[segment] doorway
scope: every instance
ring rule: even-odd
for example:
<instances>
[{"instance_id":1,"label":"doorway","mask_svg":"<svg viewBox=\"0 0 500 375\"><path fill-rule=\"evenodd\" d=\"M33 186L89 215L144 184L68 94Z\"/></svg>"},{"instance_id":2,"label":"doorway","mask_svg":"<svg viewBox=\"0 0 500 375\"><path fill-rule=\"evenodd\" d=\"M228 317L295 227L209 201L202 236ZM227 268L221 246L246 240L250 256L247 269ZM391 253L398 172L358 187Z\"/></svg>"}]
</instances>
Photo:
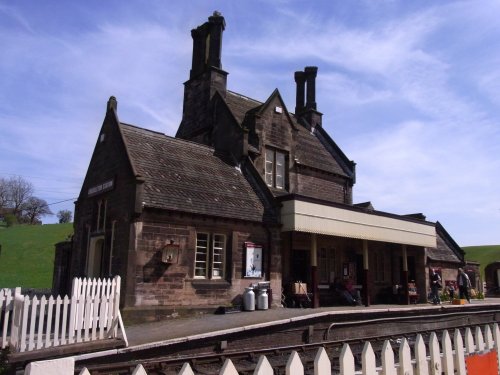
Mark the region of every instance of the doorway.
<instances>
[{"instance_id":1,"label":"doorway","mask_svg":"<svg viewBox=\"0 0 500 375\"><path fill-rule=\"evenodd\" d=\"M311 282L310 277L310 250L292 250L292 274L293 281L301 281L309 284L309 286Z\"/></svg>"},{"instance_id":2,"label":"doorway","mask_svg":"<svg viewBox=\"0 0 500 375\"><path fill-rule=\"evenodd\" d=\"M90 243L87 264L87 277L92 278L100 278L103 274L103 268L104 258L103 260L104 252L104 237L102 236L91 238Z\"/></svg>"}]
</instances>

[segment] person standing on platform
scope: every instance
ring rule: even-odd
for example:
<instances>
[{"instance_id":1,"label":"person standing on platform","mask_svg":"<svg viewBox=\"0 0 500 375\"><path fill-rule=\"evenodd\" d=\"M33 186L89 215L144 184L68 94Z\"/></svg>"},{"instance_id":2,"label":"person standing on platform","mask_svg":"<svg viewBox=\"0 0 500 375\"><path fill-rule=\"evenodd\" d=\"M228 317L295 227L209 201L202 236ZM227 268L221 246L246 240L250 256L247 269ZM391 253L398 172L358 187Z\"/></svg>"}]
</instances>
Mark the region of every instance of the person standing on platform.
<instances>
[{"instance_id":1,"label":"person standing on platform","mask_svg":"<svg viewBox=\"0 0 500 375\"><path fill-rule=\"evenodd\" d=\"M465 298L470 304L469 288L471 287L471 283L469 278L462 268L458 269L457 283L459 290L459 296L460 300Z\"/></svg>"},{"instance_id":2,"label":"person standing on platform","mask_svg":"<svg viewBox=\"0 0 500 375\"><path fill-rule=\"evenodd\" d=\"M430 278L431 284L431 300L433 304L441 304L441 302L439 296L439 290L441 287L441 278L438 273L436 273L434 269L431 269L431 274Z\"/></svg>"}]
</instances>

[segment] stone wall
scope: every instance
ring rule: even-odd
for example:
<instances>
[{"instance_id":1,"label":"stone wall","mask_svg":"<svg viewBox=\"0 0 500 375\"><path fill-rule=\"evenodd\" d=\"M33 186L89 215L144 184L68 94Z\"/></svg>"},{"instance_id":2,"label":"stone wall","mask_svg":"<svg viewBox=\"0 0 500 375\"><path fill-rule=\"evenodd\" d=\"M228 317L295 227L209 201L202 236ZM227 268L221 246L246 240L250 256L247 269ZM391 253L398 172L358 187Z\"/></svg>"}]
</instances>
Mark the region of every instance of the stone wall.
<instances>
[{"instance_id":1,"label":"stone wall","mask_svg":"<svg viewBox=\"0 0 500 375\"><path fill-rule=\"evenodd\" d=\"M180 307L193 306L199 307L240 304L244 288L259 281L269 280L271 268L279 266L280 251L279 246L273 246L270 253L270 237L268 231L260 224L238 222L230 220L202 218L191 215L178 215L162 216L145 214L141 231L137 235L135 281L135 306L176 306ZM220 279L195 278L194 273L196 242L197 232L226 235L225 277ZM244 278L245 257L244 250L246 241L263 245L264 278ZM163 263L161 259L162 247L171 243L178 246L178 258L171 264ZM272 283L280 289L280 278L275 275ZM270 268L270 262L279 264Z\"/></svg>"}]
</instances>

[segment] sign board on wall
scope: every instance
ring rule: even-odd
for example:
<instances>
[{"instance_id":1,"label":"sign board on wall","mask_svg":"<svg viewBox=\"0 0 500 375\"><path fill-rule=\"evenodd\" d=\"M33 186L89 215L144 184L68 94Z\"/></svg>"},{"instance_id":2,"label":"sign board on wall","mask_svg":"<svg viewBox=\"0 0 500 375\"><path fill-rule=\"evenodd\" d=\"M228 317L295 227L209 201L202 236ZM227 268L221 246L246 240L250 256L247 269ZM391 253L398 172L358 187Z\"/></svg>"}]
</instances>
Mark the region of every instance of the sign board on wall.
<instances>
[{"instance_id":1,"label":"sign board on wall","mask_svg":"<svg viewBox=\"0 0 500 375\"><path fill-rule=\"evenodd\" d=\"M88 189L88 193L87 193L89 197L92 196L108 191L112 190L114 187L114 181L115 180L111 179L109 180L104 182L104 183L93 186Z\"/></svg>"},{"instance_id":2,"label":"sign board on wall","mask_svg":"<svg viewBox=\"0 0 500 375\"><path fill-rule=\"evenodd\" d=\"M263 276L262 269L262 246L250 242L246 242L245 245L246 264L245 267L245 277L259 277L259 278Z\"/></svg>"}]
</instances>

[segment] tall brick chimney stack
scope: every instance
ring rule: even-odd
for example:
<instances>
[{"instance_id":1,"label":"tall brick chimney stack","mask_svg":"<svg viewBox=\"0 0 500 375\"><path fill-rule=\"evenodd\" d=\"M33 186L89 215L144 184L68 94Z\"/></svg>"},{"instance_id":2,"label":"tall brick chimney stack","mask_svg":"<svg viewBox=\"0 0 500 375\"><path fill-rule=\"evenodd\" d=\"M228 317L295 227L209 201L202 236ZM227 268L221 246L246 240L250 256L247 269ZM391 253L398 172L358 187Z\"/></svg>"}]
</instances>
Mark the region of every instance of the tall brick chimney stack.
<instances>
[{"instance_id":1,"label":"tall brick chimney stack","mask_svg":"<svg viewBox=\"0 0 500 375\"><path fill-rule=\"evenodd\" d=\"M304 109L305 93L305 73L301 71L297 71L294 75L295 80L296 84L296 102L295 113L297 116L301 114L302 113Z\"/></svg>"},{"instance_id":2,"label":"tall brick chimney stack","mask_svg":"<svg viewBox=\"0 0 500 375\"><path fill-rule=\"evenodd\" d=\"M176 135L177 137L211 145L212 118L210 102L215 93L219 93L225 99L227 88L227 73L222 68L221 58L222 46L222 35L225 28L225 18L216 10L205 23L192 30L193 48L192 65L189 76L189 80L185 84L183 110L183 117Z\"/></svg>"},{"instance_id":3,"label":"tall brick chimney stack","mask_svg":"<svg viewBox=\"0 0 500 375\"><path fill-rule=\"evenodd\" d=\"M221 61L222 39L222 35L225 28L225 21L220 12L214 11L213 15L209 17L207 22L195 29L191 30L191 35L193 39L193 45L192 68L190 74L190 80L203 73L210 67L214 67L220 69L222 68Z\"/></svg>"},{"instance_id":4,"label":"tall brick chimney stack","mask_svg":"<svg viewBox=\"0 0 500 375\"><path fill-rule=\"evenodd\" d=\"M322 125L322 114L317 111L316 96L316 79L318 68L313 66L308 66L302 71L297 71L294 76L296 84L296 103L295 114L297 118L305 120L305 126L312 128ZM305 102L305 106L304 103L304 92L306 93Z\"/></svg>"},{"instance_id":5,"label":"tall brick chimney stack","mask_svg":"<svg viewBox=\"0 0 500 375\"><path fill-rule=\"evenodd\" d=\"M305 68L305 74L307 82L306 106L308 110L312 109L316 110L316 103L315 99L316 95L315 90L315 83L318 67L309 66Z\"/></svg>"}]
</instances>

